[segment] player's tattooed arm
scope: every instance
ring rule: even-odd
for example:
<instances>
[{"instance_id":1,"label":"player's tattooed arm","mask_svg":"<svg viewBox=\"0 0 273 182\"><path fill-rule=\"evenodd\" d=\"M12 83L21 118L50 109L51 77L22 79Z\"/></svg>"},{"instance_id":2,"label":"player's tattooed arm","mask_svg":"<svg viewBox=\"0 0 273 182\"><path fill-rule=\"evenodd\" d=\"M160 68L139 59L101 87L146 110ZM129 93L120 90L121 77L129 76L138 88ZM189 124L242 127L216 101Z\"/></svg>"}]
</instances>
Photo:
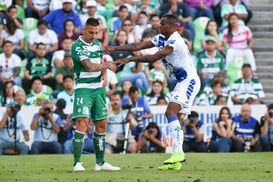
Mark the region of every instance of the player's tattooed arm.
<instances>
[{"instance_id":1,"label":"player's tattooed arm","mask_svg":"<svg viewBox=\"0 0 273 182\"><path fill-rule=\"evenodd\" d=\"M114 64L110 62L104 62L100 64L95 63L91 63L88 59L81 61L81 63L89 73L90 72L103 71L107 69L109 69L115 72L116 71L116 67L115 64Z\"/></svg>"},{"instance_id":2,"label":"player's tattooed arm","mask_svg":"<svg viewBox=\"0 0 273 182\"><path fill-rule=\"evenodd\" d=\"M123 46L118 46L114 47L114 50L122 50L133 51L137 51L143 49L151 48L155 46L154 45L151 41L146 41L144 42L136 43L121 45Z\"/></svg>"}]
</instances>

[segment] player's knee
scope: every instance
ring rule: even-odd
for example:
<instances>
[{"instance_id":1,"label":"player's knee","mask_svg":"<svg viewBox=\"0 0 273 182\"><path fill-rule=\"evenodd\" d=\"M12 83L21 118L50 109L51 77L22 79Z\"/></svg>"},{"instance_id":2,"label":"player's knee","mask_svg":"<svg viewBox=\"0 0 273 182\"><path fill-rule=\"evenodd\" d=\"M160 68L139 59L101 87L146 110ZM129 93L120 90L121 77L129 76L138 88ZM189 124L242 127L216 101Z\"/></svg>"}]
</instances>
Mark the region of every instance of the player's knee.
<instances>
[{"instance_id":1,"label":"player's knee","mask_svg":"<svg viewBox=\"0 0 273 182\"><path fill-rule=\"evenodd\" d=\"M95 129L97 133L105 133L106 131L106 126L98 126L100 127L96 127Z\"/></svg>"},{"instance_id":2,"label":"player's knee","mask_svg":"<svg viewBox=\"0 0 273 182\"><path fill-rule=\"evenodd\" d=\"M76 130L77 130L84 133L87 131L88 118L80 118L82 119L77 119L76 124Z\"/></svg>"}]
</instances>

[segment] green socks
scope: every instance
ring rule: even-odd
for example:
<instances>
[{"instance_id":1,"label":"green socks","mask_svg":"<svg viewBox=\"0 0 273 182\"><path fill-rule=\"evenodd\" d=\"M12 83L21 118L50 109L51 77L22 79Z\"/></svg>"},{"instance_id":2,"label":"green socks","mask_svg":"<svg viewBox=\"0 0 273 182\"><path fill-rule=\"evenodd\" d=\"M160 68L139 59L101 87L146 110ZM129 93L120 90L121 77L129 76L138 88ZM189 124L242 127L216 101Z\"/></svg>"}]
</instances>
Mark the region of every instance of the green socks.
<instances>
[{"instance_id":1,"label":"green socks","mask_svg":"<svg viewBox=\"0 0 273 182\"><path fill-rule=\"evenodd\" d=\"M94 150L95 148L96 163L99 165L103 165L104 161L105 144L105 133L101 134L100 134L95 131L94 133L93 140Z\"/></svg>"},{"instance_id":2,"label":"green socks","mask_svg":"<svg viewBox=\"0 0 273 182\"><path fill-rule=\"evenodd\" d=\"M74 134L73 143L73 147L74 161L74 165L78 162L80 162L80 158L82 153L84 141L83 138L84 138L84 134L81 132L76 130Z\"/></svg>"}]
</instances>

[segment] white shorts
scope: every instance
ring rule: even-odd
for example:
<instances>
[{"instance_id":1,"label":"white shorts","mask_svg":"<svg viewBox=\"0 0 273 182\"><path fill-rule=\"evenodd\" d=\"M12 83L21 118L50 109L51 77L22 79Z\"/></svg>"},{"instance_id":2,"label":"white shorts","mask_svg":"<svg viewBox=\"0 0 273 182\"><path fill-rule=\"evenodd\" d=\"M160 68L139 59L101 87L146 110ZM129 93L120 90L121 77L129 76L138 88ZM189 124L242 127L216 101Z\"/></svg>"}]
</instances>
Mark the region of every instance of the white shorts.
<instances>
[{"instance_id":1,"label":"white shorts","mask_svg":"<svg viewBox=\"0 0 273 182\"><path fill-rule=\"evenodd\" d=\"M181 109L179 113L181 113L190 114L192 105L194 100L200 89L200 85L201 86L199 77L189 77L191 78L187 78L187 79L177 83L174 89L171 94L171 97L170 102L174 102L179 104L181 105Z\"/></svg>"}]
</instances>

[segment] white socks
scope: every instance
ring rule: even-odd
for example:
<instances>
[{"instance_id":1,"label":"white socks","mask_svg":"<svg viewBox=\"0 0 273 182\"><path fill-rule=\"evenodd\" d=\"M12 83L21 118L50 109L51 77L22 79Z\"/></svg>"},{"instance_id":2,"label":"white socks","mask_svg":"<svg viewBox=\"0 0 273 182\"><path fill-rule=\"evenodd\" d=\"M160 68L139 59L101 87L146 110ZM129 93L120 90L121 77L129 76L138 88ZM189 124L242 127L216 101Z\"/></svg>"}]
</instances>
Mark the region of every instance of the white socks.
<instances>
[{"instance_id":1,"label":"white socks","mask_svg":"<svg viewBox=\"0 0 273 182\"><path fill-rule=\"evenodd\" d=\"M181 126L178 120L179 119L177 119L172 121L168 124L169 126L169 133L172 139L172 151L175 152L183 152L183 148L182 148L184 136L183 135L183 129L182 131Z\"/></svg>"}]
</instances>

